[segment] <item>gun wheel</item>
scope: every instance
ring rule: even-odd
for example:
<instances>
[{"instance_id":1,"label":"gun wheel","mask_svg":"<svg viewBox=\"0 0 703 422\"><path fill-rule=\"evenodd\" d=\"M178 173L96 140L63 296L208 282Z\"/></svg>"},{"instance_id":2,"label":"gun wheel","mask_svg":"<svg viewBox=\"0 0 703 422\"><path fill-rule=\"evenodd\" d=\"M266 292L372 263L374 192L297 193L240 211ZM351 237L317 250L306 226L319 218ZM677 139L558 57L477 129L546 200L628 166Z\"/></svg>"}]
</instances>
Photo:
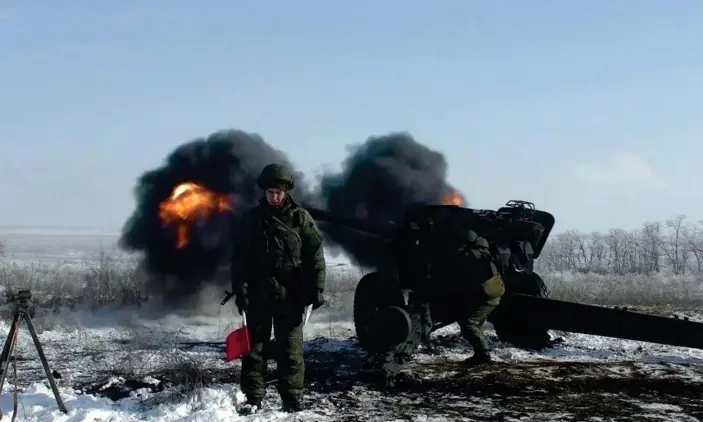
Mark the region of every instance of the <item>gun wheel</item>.
<instances>
[{"instance_id":1,"label":"gun wheel","mask_svg":"<svg viewBox=\"0 0 703 422\"><path fill-rule=\"evenodd\" d=\"M380 340L376 338L375 331L372 326L374 317L380 310L395 306L403 307L405 303L403 295L398 283L393 276L387 273L379 272L375 272L364 275L360 280L355 291L354 300L353 317L357 338L360 346L368 351L373 351L382 346Z\"/></svg>"},{"instance_id":2,"label":"gun wheel","mask_svg":"<svg viewBox=\"0 0 703 422\"><path fill-rule=\"evenodd\" d=\"M539 350L552 346L552 341L548 329L538 326L534 326L530 324L518 315L515 315L511 309L499 305L490 316L489 320L493 325L499 340L506 343L509 343L518 348L530 350ZM513 285L507 285L507 290L511 292L543 298L548 298L548 290L542 278L538 274L534 273L520 278L518 282Z\"/></svg>"}]
</instances>

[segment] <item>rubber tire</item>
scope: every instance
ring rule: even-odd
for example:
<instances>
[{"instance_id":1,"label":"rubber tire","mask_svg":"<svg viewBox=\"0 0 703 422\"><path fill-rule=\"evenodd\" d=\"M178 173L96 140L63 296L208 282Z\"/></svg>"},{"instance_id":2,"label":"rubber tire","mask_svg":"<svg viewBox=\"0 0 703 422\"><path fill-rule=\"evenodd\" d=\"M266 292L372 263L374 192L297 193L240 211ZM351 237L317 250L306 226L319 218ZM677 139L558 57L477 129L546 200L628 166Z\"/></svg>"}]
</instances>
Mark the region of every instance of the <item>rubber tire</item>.
<instances>
[{"instance_id":1,"label":"rubber tire","mask_svg":"<svg viewBox=\"0 0 703 422\"><path fill-rule=\"evenodd\" d=\"M403 307L393 306L385 307L377 313L377 325L380 329L381 335L380 339L383 343L385 350L397 349L398 347L406 344L412 333L412 322L411 317Z\"/></svg>"},{"instance_id":2,"label":"rubber tire","mask_svg":"<svg viewBox=\"0 0 703 422\"><path fill-rule=\"evenodd\" d=\"M548 329L536 326L531 326L525 322L519 315L513 315L510 309L499 305L491 314L488 319L493 325L499 340L502 342L508 343L518 348L529 350L542 350L552 345L550 334ZM548 298L549 294L546 285L541 277L538 274L534 273L520 278L516 284L506 286L507 291L543 298Z\"/></svg>"},{"instance_id":3,"label":"rubber tire","mask_svg":"<svg viewBox=\"0 0 703 422\"><path fill-rule=\"evenodd\" d=\"M378 347L375 344L374 338L369 328L372 321L371 316L380 309L393 306L404 307L405 303L404 297L397 281L392 275L382 272L375 272L364 275L360 280L356 288L354 296L353 313L353 317L357 339L360 346L367 351L377 351Z\"/></svg>"}]
</instances>

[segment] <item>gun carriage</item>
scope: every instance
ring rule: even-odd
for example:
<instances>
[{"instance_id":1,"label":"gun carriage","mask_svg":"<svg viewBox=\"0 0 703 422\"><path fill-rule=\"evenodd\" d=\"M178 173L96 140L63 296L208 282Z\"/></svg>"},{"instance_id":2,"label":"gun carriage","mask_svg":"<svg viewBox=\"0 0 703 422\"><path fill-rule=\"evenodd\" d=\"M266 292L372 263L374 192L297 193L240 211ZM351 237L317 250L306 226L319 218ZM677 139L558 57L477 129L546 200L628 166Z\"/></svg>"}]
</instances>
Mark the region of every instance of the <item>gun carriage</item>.
<instances>
[{"instance_id":1,"label":"gun carriage","mask_svg":"<svg viewBox=\"0 0 703 422\"><path fill-rule=\"evenodd\" d=\"M519 348L537 350L552 346L554 342L548 331L556 330L703 349L703 324L673 317L663 317L628 311L622 308L609 308L550 299L544 281L534 270L534 262L539 258L555 222L553 215L525 201L512 200L497 210L466 209L455 205L422 205L409 208L402 221L383 224L367 220L336 215L314 208L307 209L320 225L331 224L363 233L385 243L392 266L365 275L359 280L354 297L354 323L359 344L372 354L391 353L399 365L410 359L419 346L429 340L431 332L453 323L451 287L453 283L467 282L470 270L457 252L466 245L468 230L472 230L489 242L491 253L505 283L506 291L501 303L489 317L500 340Z\"/></svg>"}]
</instances>

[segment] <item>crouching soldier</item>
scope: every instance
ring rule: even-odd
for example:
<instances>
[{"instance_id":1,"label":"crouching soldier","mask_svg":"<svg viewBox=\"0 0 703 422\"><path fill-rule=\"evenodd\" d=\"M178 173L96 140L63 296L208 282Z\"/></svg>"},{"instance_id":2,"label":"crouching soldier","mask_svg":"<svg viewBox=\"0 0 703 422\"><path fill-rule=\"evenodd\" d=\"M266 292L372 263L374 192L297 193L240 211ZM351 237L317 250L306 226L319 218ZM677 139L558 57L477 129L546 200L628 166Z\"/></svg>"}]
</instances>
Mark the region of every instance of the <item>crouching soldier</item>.
<instances>
[{"instance_id":1,"label":"crouching soldier","mask_svg":"<svg viewBox=\"0 0 703 422\"><path fill-rule=\"evenodd\" d=\"M468 244L464 250L469 265L472 269L469 280L464 280L462 284L466 289L463 296L464 305L459 312L458 324L462 335L472 346L474 353L472 357L465 362L469 364L491 363L492 359L490 353L491 348L483 327L490 313L500 304L500 300L505 292L504 284L491 253L486 239L478 236L474 231L468 231Z\"/></svg>"},{"instance_id":2,"label":"crouching soldier","mask_svg":"<svg viewBox=\"0 0 703 422\"><path fill-rule=\"evenodd\" d=\"M242 359L241 389L248 399L242 410L245 414L255 412L260 409L266 392L265 381L267 362L263 352L271 336L272 324L277 347L278 389L285 411L294 412L301 410L304 381L303 334L302 330L304 307L311 304L315 310L323 304L326 273L321 234L309 213L295 202L289 193L294 187L292 172L286 167L272 163L264 168L257 181L258 186L266 193L259 204L243 215L238 229L235 233L232 261L232 281L236 304L241 314L245 312L250 335L251 352Z\"/></svg>"}]
</instances>

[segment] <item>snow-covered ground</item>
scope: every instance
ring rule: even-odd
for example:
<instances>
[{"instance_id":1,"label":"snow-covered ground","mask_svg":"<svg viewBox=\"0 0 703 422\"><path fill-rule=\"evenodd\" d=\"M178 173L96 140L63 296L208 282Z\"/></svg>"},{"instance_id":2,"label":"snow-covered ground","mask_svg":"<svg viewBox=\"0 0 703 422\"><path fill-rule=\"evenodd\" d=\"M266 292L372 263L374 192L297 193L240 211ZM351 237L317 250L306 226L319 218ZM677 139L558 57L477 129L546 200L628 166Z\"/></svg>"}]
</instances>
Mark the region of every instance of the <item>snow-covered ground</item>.
<instances>
[{"instance_id":1,"label":"snow-covered ground","mask_svg":"<svg viewBox=\"0 0 703 422\"><path fill-rule=\"evenodd\" d=\"M239 363L223 363L223 338L241 323L233 305L218 307L219 296L210 301L214 306L198 306L186 314L168 312L154 302L141 309L63 310L59 311L38 309L34 321L67 408L68 416L59 412L26 328L22 327L16 352L17 378L11 368L0 398L0 422L11 421L17 385L17 421L117 421L424 421L589 421L626 420L703 421L703 351L574 334L554 333L566 339L560 346L541 352L527 352L498 342L489 324L487 330L495 345L496 366L468 368L461 362L472 353L452 325L434 333L430 349L422 350L405 368L397 390L386 393L360 377L359 368L366 354L355 345L353 326L342 316L349 311L316 312L306 328L306 351L307 411L294 415L282 413L276 391L275 364L271 361L269 393L263 413L245 418L234 411L244 398L239 389ZM57 264L97 257L99 249L111 249L115 237L99 233L87 234L7 231L0 234L7 247L7 260ZM8 321L0 321L0 341L8 334Z\"/></svg>"},{"instance_id":2,"label":"snow-covered ground","mask_svg":"<svg viewBox=\"0 0 703 422\"><path fill-rule=\"evenodd\" d=\"M542 352L526 352L497 342L495 355L499 363L493 367L467 369L461 363L471 353L452 325L434 333L431 349L422 352L406 367L404 381L394 393L374 389L359 376L359 366L365 354L354 345L350 323L329 321L324 314L315 316L306 328L307 346L308 410L299 415L282 414L275 388L275 364L271 363L269 401L263 412L250 418L237 415L235 409L244 399L237 385L239 364L224 364L222 338L239 324L238 318L229 311L209 316L155 316L154 311L125 311L65 312L55 315L38 315L35 320L52 369L60 375L58 381L69 415L60 414L44 376L27 330L23 328L16 354L19 381L18 416L25 421L163 421L301 420L312 421L404 420L423 421L458 420L611 420L698 420L703 414L703 351L570 334L561 346ZM13 407L14 378L12 369L0 400L3 421L10 419ZM163 384L189 384L192 391L176 391ZM0 333L6 335L7 323L0 328Z\"/></svg>"},{"instance_id":3,"label":"snow-covered ground","mask_svg":"<svg viewBox=\"0 0 703 422\"><path fill-rule=\"evenodd\" d=\"M128 255L120 251L117 246L118 234L104 231L86 230L34 229L24 228L20 229L0 228L0 240L4 243L6 251L5 261L23 262L62 263L78 263L82 260L95 258L100 251L108 252L113 259L125 259Z\"/></svg>"}]
</instances>

